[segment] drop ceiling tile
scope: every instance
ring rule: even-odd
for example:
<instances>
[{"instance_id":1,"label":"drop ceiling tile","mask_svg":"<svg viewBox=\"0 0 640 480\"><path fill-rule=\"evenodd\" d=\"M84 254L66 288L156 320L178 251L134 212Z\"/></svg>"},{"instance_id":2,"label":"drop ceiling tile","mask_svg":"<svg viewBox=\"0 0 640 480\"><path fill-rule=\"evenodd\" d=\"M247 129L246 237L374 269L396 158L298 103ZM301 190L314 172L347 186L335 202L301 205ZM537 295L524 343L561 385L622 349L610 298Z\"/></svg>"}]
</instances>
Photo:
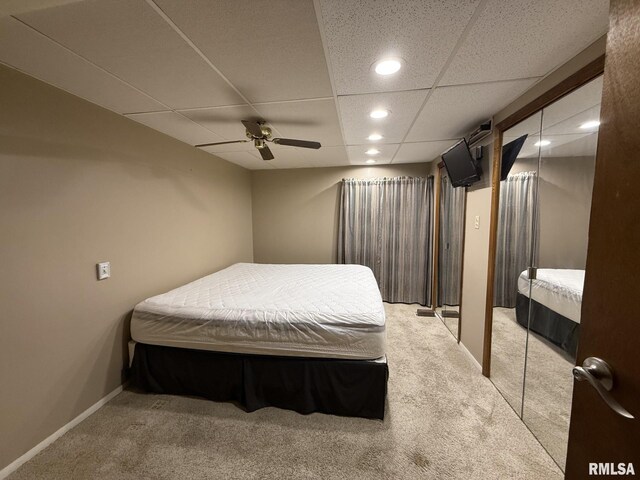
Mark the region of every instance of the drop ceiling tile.
<instances>
[{"instance_id":1,"label":"drop ceiling tile","mask_svg":"<svg viewBox=\"0 0 640 480\"><path fill-rule=\"evenodd\" d=\"M29 0L28 2L24 0L3 0L0 4L0 17L18 14L50 7L76 2L80 0Z\"/></svg>"},{"instance_id":2,"label":"drop ceiling tile","mask_svg":"<svg viewBox=\"0 0 640 480\"><path fill-rule=\"evenodd\" d=\"M155 113L148 113L127 115L127 117L191 145L203 143L224 141L223 138L197 124L189 119L175 112L157 112Z\"/></svg>"},{"instance_id":3,"label":"drop ceiling tile","mask_svg":"<svg viewBox=\"0 0 640 480\"><path fill-rule=\"evenodd\" d=\"M277 101L331 96L332 92L323 47L312 0L235 0L231 2L213 2L209 0L154 0L162 9L207 57L251 102Z\"/></svg>"},{"instance_id":4,"label":"drop ceiling tile","mask_svg":"<svg viewBox=\"0 0 640 480\"><path fill-rule=\"evenodd\" d=\"M229 144L225 144L212 146L202 147L205 150L210 153L217 153L240 152L247 152L252 153L255 149L253 142L247 141L248 142Z\"/></svg>"},{"instance_id":5,"label":"drop ceiling tile","mask_svg":"<svg viewBox=\"0 0 640 480\"><path fill-rule=\"evenodd\" d=\"M544 109L543 122L543 131L548 131L552 126L561 124L574 117L583 114L593 108L596 107L593 113L596 115L594 119L599 119L599 107L602 97L603 81L603 77L601 76L558 100ZM570 133L568 132L557 132L560 133Z\"/></svg>"},{"instance_id":6,"label":"drop ceiling tile","mask_svg":"<svg viewBox=\"0 0 640 480\"><path fill-rule=\"evenodd\" d=\"M314 166L319 167L342 166L349 165L349 161L346 149L344 146L323 146L318 150L308 149L304 151L305 156Z\"/></svg>"},{"instance_id":7,"label":"drop ceiling tile","mask_svg":"<svg viewBox=\"0 0 640 480\"><path fill-rule=\"evenodd\" d=\"M191 107L239 104L242 100L236 93L147 3L141 0L88 0L18 15L21 20L75 52L174 109Z\"/></svg>"},{"instance_id":8,"label":"drop ceiling tile","mask_svg":"<svg viewBox=\"0 0 640 480\"><path fill-rule=\"evenodd\" d=\"M347 151L350 163L353 164L365 164L367 160L371 159L375 161L376 164L383 164L390 163L396 152L398 150L399 144L381 144L377 145L361 145L347 146ZM367 155L365 152L370 149L377 149L380 153L376 155Z\"/></svg>"},{"instance_id":9,"label":"drop ceiling tile","mask_svg":"<svg viewBox=\"0 0 640 480\"><path fill-rule=\"evenodd\" d=\"M273 168L313 168L315 165L306 154L306 150L292 147L279 147L275 145L270 145L270 148L275 158L269 162Z\"/></svg>"},{"instance_id":10,"label":"drop ceiling tile","mask_svg":"<svg viewBox=\"0 0 640 480\"><path fill-rule=\"evenodd\" d=\"M435 90L427 102L408 135L406 141L411 142L452 139L463 137L480 124L520 95L536 81L532 79L522 79L522 80L450 87L440 87Z\"/></svg>"},{"instance_id":11,"label":"drop ceiling tile","mask_svg":"<svg viewBox=\"0 0 640 480\"><path fill-rule=\"evenodd\" d=\"M553 125L549 124L545 124L543 130L543 135L570 134L578 134L592 132L598 130L598 127L583 128L582 125L591 121L599 121L600 117L600 105L595 105L581 112L559 121Z\"/></svg>"},{"instance_id":12,"label":"drop ceiling tile","mask_svg":"<svg viewBox=\"0 0 640 480\"><path fill-rule=\"evenodd\" d=\"M506 143L519 137L526 134L530 136L530 137L539 135L541 127L541 112L538 112L515 125L503 133L503 143Z\"/></svg>"},{"instance_id":13,"label":"drop ceiling tile","mask_svg":"<svg viewBox=\"0 0 640 480\"><path fill-rule=\"evenodd\" d=\"M479 2L474 0L420 1L416 0L386 1L364 0L360 1L320 0L323 27L337 95L430 88L439 74ZM371 67L378 60L387 56L401 57L404 61L404 67L398 74L387 77L381 77L372 72Z\"/></svg>"},{"instance_id":14,"label":"drop ceiling tile","mask_svg":"<svg viewBox=\"0 0 640 480\"><path fill-rule=\"evenodd\" d=\"M247 105L237 106L208 108L189 110L180 110L179 112L197 123L227 140L242 140L246 138L245 128L240 120L254 120L259 119L255 111ZM224 150L229 151L236 151L236 148L226 149L230 148L225 146ZM237 148L243 151L251 151L247 148Z\"/></svg>"},{"instance_id":15,"label":"drop ceiling tile","mask_svg":"<svg viewBox=\"0 0 640 480\"><path fill-rule=\"evenodd\" d=\"M403 143L398 150L394 158L392 163L414 163L429 162L438 158L445 151L456 142L452 140L445 140L443 141L422 142L412 143Z\"/></svg>"},{"instance_id":16,"label":"drop ceiling tile","mask_svg":"<svg viewBox=\"0 0 640 480\"><path fill-rule=\"evenodd\" d=\"M459 50L441 81L440 85L472 83L540 76L544 75L571 58L606 32L608 27L609 2L602 0L508 0L490 0L469 33L465 42Z\"/></svg>"},{"instance_id":17,"label":"drop ceiling tile","mask_svg":"<svg viewBox=\"0 0 640 480\"><path fill-rule=\"evenodd\" d=\"M539 141L539 137L535 136L527 138L518 157L519 158L535 158L541 155L541 176L543 175L545 163L549 158L562 157L589 156L593 156L596 149L597 135L596 131L591 133L555 135L546 135L541 138L550 142L550 144L545 146L539 147L534 144Z\"/></svg>"},{"instance_id":18,"label":"drop ceiling tile","mask_svg":"<svg viewBox=\"0 0 640 480\"><path fill-rule=\"evenodd\" d=\"M265 119L277 132L274 132L274 137L279 135L286 138L292 138L304 140L318 141L324 146L344 145L334 98L318 100L261 104L255 106Z\"/></svg>"},{"instance_id":19,"label":"drop ceiling tile","mask_svg":"<svg viewBox=\"0 0 640 480\"><path fill-rule=\"evenodd\" d=\"M235 164L251 170L270 169L275 168L270 163L247 152L228 152L226 153L213 153L211 154Z\"/></svg>"},{"instance_id":20,"label":"drop ceiling tile","mask_svg":"<svg viewBox=\"0 0 640 480\"><path fill-rule=\"evenodd\" d=\"M600 116L600 104L602 93L602 77L599 77L548 106L544 110L544 118L540 112L531 116L504 132L504 142L506 143L524 134L539 137L542 123L543 135L569 134L585 134L598 128L585 130L579 127L584 123L591 120L598 120Z\"/></svg>"},{"instance_id":21,"label":"drop ceiling tile","mask_svg":"<svg viewBox=\"0 0 640 480\"><path fill-rule=\"evenodd\" d=\"M13 18L5 17L0 20L0 61L41 80L118 113L134 111L155 111L165 109L162 105L59 45Z\"/></svg>"},{"instance_id":22,"label":"drop ceiling tile","mask_svg":"<svg viewBox=\"0 0 640 480\"><path fill-rule=\"evenodd\" d=\"M550 158L561 157L594 157L596 153L598 132L591 132L591 133L559 135L553 135L542 137L551 141L551 144L546 147L542 147L540 169L541 178L544 178L546 170L549 166Z\"/></svg>"},{"instance_id":23,"label":"drop ceiling tile","mask_svg":"<svg viewBox=\"0 0 640 480\"><path fill-rule=\"evenodd\" d=\"M384 138L377 144L386 143L400 143L403 139L425 98L428 90L344 96L338 97L339 106L346 144L351 145L363 144L371 133L380 133ZM375 109L385 109L390 110L390 115L382 119L373 119L369 117L369 112Z\"/></svg>"}]
</instances>

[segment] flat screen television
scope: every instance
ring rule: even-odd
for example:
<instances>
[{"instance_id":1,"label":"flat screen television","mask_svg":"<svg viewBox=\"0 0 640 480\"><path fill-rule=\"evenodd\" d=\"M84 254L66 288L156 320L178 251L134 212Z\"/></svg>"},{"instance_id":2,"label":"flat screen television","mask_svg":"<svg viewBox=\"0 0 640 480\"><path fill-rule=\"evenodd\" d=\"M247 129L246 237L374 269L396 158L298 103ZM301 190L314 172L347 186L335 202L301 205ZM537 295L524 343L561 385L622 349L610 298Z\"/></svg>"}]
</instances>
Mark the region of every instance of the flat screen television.
<instances>
[{"instance_id":1,"label":"flat screen television","mask_svg":"<svg viewBox=\"0 0 640 480\"><path fill-rule=\"evenodd\" d=\"M472 156L467 143L464 138L442 154L442 160L448 173L449 178L453 187L468 186L480 180L482 172L480 166Z\"/></svg>"},{"instance_id":2,"label":"flat screen television","mask_svg":"<svg viewBox=\"0 0 640 480\"><path fill-rule=\"evenodd\" d=\"M512 167L526 140L528 135L526 134L510 142L502 147L501 176L501 180L506 180L507 177Z\"/></svg>"}]
</instances>

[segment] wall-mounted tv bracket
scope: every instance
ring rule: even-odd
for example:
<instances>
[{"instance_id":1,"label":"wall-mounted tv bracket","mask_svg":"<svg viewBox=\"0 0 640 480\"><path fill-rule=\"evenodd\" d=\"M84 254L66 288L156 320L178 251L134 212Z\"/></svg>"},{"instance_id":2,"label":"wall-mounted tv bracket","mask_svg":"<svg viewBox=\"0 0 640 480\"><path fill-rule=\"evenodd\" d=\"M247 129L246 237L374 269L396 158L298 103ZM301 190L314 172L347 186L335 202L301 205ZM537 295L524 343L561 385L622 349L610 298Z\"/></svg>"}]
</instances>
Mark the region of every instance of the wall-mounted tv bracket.
<instances>
[{"instance_id":1,"label":"wall-mounted tv bracket","mask_svg":"<svg viewBox=\"0 0 640 480\"><path fill-rule=\"evenodd\" d=\"M472 153L474 160L479 164L482 160L484 151L484 147L482 146L477 146L472 149Z\"/></svg>"}]
</instances>

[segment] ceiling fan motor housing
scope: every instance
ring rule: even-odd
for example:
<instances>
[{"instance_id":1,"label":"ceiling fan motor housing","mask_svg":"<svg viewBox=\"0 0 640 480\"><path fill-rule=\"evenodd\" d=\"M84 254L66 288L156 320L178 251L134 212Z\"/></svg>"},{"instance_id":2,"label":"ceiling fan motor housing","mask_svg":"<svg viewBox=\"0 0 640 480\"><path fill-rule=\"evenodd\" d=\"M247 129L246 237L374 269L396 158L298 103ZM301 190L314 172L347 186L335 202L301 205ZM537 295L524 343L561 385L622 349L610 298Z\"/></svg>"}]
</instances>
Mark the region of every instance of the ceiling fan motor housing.
<instances>
[{"instance_id":1,"label":"ceiling fan motor housing","mask_svg":"<svg viewBox=\"0 0 640 480\"><path fill-rule=\"evenodd\" d=\"M272 138L272 131L270 127L266 126L264 121L246 120L241 121L245 128L245 133L248 140L236 140L196 145L196 147L202 147L226 144L234 143L253 142L256 149L258 149L263 160L270 160L275 159L271 151L266 142L272 142L275 144L302 148L319 149L322 145L318 142L284 138Z\"/></svg>"}]
</instances>

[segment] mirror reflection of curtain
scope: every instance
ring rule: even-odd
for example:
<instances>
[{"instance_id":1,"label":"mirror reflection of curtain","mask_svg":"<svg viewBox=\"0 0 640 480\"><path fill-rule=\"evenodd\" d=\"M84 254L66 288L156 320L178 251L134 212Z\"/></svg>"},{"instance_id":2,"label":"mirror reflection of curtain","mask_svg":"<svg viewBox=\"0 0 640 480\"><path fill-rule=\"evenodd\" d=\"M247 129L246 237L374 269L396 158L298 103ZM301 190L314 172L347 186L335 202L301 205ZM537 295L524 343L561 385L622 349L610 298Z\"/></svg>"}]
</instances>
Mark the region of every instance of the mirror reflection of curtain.
<instances>
[{"instance_id":1,"label":"mirror reflection of curtain","mask_svg":"<svg viewBox=\"0 0 640 480\"><path fill-rule=\"evenodd\" d=\"M366 265L371 268L378 282L383 300L393 302L429 304L431 300L431 267L433 196L433 177L397 177L369 180L344 179L342 184L338 238L338 263Z\"/></svg>"},{"instance_id":2,"label":"mirror reflection of curtain","mask_svg":"<svg viewBox=\"0 0 640 480\"><path fill-rule=\"evenodd\" d=\"M462 239L464 224L464 188L454 188L447 175L441 176L440 195L440 228L438 268L438 301L440 305L459 306L462 260Z\"/></svg>"},{"instance_id":3,"label":"mirror reflection of curtain","mask_svg":"<svg viewBox=\"0 0 640 480\"><path fill-rule=\"evenodd\" d=\"M535 258L530 258L531 250L536 238L535 228L533 215L535 210L535 191L537 179L537 173L533 171L509 175L505 181L501 181L495 271L494 300L494 306L515 308L518 289L517 283L519 275L526 269Z\"/></svg>"}]
</instances>

